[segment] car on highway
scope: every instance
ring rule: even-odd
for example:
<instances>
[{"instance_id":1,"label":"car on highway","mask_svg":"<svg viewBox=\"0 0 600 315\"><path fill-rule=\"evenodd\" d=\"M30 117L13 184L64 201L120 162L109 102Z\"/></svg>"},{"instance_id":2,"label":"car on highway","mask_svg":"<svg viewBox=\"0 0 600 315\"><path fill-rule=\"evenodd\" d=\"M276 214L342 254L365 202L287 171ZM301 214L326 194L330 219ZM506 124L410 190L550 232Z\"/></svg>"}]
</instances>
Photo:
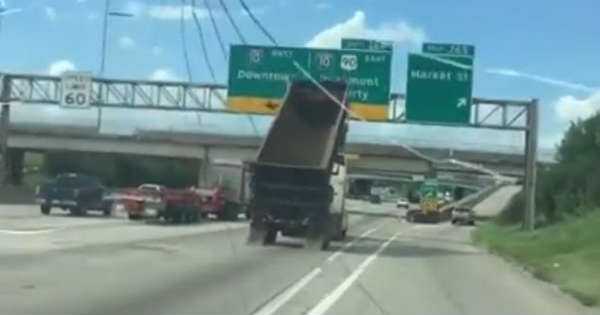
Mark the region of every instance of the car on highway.
<instances>
[{"instance_id":1,"label":"car on highway","mask_svg":"<svg viewBox=\"0 0 600 315\"><path fill-rule=\"evenodd\" d=\"M50 214L52 208L60 208L64 210L69 211L74 215L85 215L89 209L103 212L104 215L110 215L110 207L104 200L105 187L101 183L99 179L95 177L82 174L72 173L65 173L57 176L49 182L41 185L36 188L36 200L40 207L41 213L45 215Z\"/></svg>"},{"instance_id":2,"label":"car on highway","mask_svg":"<svg viewBox=\"0 0 600 315\"><path fill-rule=\"evenodd\" d=\"M398 198L396 202L396 207L399 208L409 208L409 202L407 198L401 197L402 198Z\"/></svg>"},{"instance_id":3,"label":"car on highway","mask_svg":"<svg viewBox=\"0 0 600 315\"><path fill-rule=\"evenodd\" d=\"M457 207L453 209L452 210L451 219L451 223L454 224L460 224L475 225L475 215L474 211L470 208L466 207Z\"/></svg>"},{"instance_id":4,"label":"car on highway","mask_svg":"<svg viewBox=\"0 0 600 315\"><path fill-rule=\"evenodd\" d=\"M164 186L156 184L143 184L134 188L125 188L114 191L105 195L105 200L111 203L111 208L116 210L120 208L124 210L130 220L138 220L144 218L146 211L146 204L160 204L162 193L165 189Z\"/></svg>"}]
</instances>

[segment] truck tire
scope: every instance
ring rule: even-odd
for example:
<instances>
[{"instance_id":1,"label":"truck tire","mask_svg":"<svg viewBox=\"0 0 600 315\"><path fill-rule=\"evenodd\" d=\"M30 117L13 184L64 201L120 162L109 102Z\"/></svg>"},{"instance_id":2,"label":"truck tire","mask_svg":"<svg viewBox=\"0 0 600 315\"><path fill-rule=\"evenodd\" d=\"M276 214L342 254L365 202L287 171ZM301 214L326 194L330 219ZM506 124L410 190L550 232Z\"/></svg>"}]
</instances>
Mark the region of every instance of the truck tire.
<instances>
[{"instance_id":1,"label":"truck tire","mask_svg":"<svg viewBox=\"0 0 600 315\"><path fill-rule=\"evenodd\" d=\"M195 223L199 221L199 218L200 214L196 211L194 211L190 213L190 219L189 219L191 223Z\"/></svg>"},{"instance_id":2,"label":"truck tire","mask_svg":"<svg viewBox=\"0 0 600 315\"><path fill-rule=\"evenodd\" d=\"M277 230L273 229L269 229L266 233L263 240L263 245L272 245L276 242L277 234Z\"/></svg>"},{"instance_id":3,"label":"truck tire","mask_svg":"<svg viewBox=\"0 0 600 315\"><path fill-rule=\"evenodd\" d=\"M181 211L176 214L176 223L177 223L181 224L186 223L187 219L187 212L185 211Z\"/></svg>"},{"instance_id":4,"label":"truck tire","mask_svg":"<svg viewBox=\"0 0 600 315\"><path fill-rule=\"evenodd\" d=\"M329 238L326 237L322 240L321 245L321 250L324 251L328 250L330 245L330 241Z\"/></svg>"},{"instance_id":5,"label":"truck tire","mask_svg":"<svg viewBox=\"0 0 600 315\"><path fill-rule=\"evenodd\" d=\"M71 208L70 211L73 216L85 216L87 212L85 208L79 207L74 207L76 208Z\"/></svg>"},{"instance_id":6,"label":"truck tire","mask_svg":"<svg viewBox=\"0 0 600 315\"><path fill-rule=\"evenodd\" d=\"M43 204L40 207L41 213L45 215L49 215L51 210L51 206Z\"/></svg>"},{"instance_id":7,"label":"truck tire","mask_svg":"<svg viewBox=\"0 0 600 315\"><path fill-rule=\"evenodd\" d=\"M133 221L140 220L142 217L140 215L128 213L128 219Z\"/></svg>"},{"instance_id":8,"label":"truck tire","mask_svg":"<svg viewBox=\"0 0 600 315\"><path fill-rule=\"evenodd\" d=\"M345 229L343 230L342 230L339 236L339 240L342 241L346 239L347 234L347 230Z\"/></svg>"},{"instance_id":9,"label":"truck tire","mask_svg":"<svg viewBox=\"0 0 600 315\"><path fill-rule=\"evenodd\" d=\"M259 244L259 243L264 241L266 237L267 232L265 228L260 226L257 226L251 223L247 240L248 245L249 244Z\"/></svg>"},{"instance_id":10,"label":"truck tire","mask_svg":"<svg viewBox=\"0 0 600 315\"><path fill-rule=\"evenodd\" d=\"M326 250L329 248L331 238L334 237L333 230L332 218L328 215L324 215L320 217L310 221L312 221L309 225L306 237L306 244L308 248Z\"/></svg>"},{"instance_id":11,"label":"truck tire","mask_svg":"<svg viewBox=\"0 0 600 315\"><path fill-rule=\"evenodd\" d=\"M217 218L220 220L229 221L235 221L237 220L238 210L236 205L228 202L224 206L222 210L222 211L217 214Z\"/></svg>"}]
</instances>

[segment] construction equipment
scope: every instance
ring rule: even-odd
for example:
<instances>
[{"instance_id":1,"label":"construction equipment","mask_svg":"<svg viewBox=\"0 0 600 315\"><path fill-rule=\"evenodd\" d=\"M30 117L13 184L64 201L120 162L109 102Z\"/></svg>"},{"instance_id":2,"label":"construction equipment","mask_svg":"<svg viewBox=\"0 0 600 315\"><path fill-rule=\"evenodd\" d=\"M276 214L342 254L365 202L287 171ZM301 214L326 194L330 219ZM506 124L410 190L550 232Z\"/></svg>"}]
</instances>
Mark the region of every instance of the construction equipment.
<instances>
[{"instance_id":1,"label":"construction equipment","mask_svg":"<svg viewBox=\"0 0 600 315\"><path fill-rule=\"evenodd\" d=\"M421 186L419 190L419 208L408 211L406 215L407 221L411 222L432 223L438 223L443 220L443 215L441 212L442 207L444 204L438 193L439 187L437 180L426 180Z\"/></svg>"},{"instance_id":2,"label":"construction equipment","mask_svg":"<svg viewBox=\"0 0 600 315\"><path fill-rule=\"evenodd\" d=\"M251 217L249 242L261 242L265 244L271 244L275 242L279 231L285 236L305 237L308 246L326 249L332 239L340 239L345 236L347 228L347 215L344 208L344 199L346 188L343 148L347 131L347 104L346 100L347 88L346 83L325 81L318 86L308 81L295 81L289 85L282 107L273 122L255 161L250 164L252 176L250 184L251 197L248 209Z\"/></svg>"}]
</instances>

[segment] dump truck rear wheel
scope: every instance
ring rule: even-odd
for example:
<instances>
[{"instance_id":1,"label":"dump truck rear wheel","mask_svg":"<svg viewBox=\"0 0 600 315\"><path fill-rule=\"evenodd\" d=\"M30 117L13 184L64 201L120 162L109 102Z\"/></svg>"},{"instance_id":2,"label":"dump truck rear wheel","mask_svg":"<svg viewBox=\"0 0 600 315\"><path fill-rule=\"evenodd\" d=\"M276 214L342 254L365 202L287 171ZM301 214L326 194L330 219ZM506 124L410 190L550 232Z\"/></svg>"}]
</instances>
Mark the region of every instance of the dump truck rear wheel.
<instances>
[{"instance_id":1,"label":"dump truck rear wheel","mask_svg":"<svg viewBox=\"0 0 600 315\"><path fill-rule=\"evenodd\" d=\"M265 239L267 232L266 228L262 222L251 222L250 225L249 233L247 241L248 244L261 244Z\"/></svg>"},{"instance_id":2,"label":"dump truck rear wheel","mask_svg":"<svg viewBox=\"0 0 600 315\"><path fill-rule=\"evenodd\" d=\"M269 229L266 233L263 241L263 245L271 245L275 243L276 242L277 234L277 230L273 229Z\"/></svg>"},{"instance_id":3,"label":"dump truck rear wheel","mask_svg":"<svg viewBox=\"0 0 600 315\"><path fill-rule=\"evenodd\" d=\"M51 210L51 207L48 205L41 205L40 209L42 214L47 215L49 215Z\"/></svg>"}]
</instances>

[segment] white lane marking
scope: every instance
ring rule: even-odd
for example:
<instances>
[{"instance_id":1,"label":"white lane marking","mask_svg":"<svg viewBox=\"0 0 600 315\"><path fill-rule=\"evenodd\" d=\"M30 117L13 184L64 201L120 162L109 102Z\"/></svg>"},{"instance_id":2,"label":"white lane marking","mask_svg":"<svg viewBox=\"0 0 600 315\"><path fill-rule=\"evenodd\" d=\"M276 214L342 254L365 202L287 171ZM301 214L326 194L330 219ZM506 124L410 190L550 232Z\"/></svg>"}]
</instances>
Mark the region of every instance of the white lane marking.
<instances>
[{"instance_id":1,"label":"white lane marking","mask_svg":"<svg viewBox=\"0 0 600 315\"><path fill-rule=\"evenodd\" d=\"M347 243L340 249L331 255L326 259L327 263L331 263L341 255L343 251L354 245L356 242L364 238L378 230L382 225L378 226L378 227L368 230L363 233L356 239L352 241Z\"/></svg>"},{"instance_id":2,"label":"white lane marking","mask_svg":"<svg viewBox=\"0 0 600 315\"><path fill-rule=\"evenodd\" d=\"M287 289L257 311L252 315L268 315L275 314L275 312L285 304L305 286L315 277L323 271L319 266L307 274L295 284Z\"/></svg>"},{"instance_id":3,"label":"white lane marking","mask_svg":"<svg viewBox=\"0 0 600 315\"><path fill-rule=\"evenodd\" d=\"M327 312L335 303L351 286L377 257L382 251L386 249L389 244L396 239L400 232L398 232L381 245L377 250L366 259L337 287L331 292L319 301L320 302L307 313L309 315L322 315L327 313Z\"/></svg>"},{"instance_id":4,"label":"white lane marking","mask_svg":"<svg viewBox=\"0 0 600 315\"><path fill-rule=\"evenodd\" d=\"M10 230L0 229L0 234L19 235L30 235L45 234L53 232L57 230L58 229L54 229L34 230Z\"/></svg>"},{"instance_id":5,"label":"white lane marking","mask_svg":"<svg viewBox=\"0 0 600 315\"><path fill-rule=\"evenodd\" d=\"M255 315L269 315L273 314L284 305L292 298L315 277L322 272L322 268L317 267L300 279L300 280L280 294L275 298L252 314ZM337 251L328 258L326 262L330 263L336 259L344 250L349 248L357 241L373 233L382 227L385 224L380 224L380 225L364 232L356 239L345 244L343 248Z\"/></svg>"}]
</instances>

